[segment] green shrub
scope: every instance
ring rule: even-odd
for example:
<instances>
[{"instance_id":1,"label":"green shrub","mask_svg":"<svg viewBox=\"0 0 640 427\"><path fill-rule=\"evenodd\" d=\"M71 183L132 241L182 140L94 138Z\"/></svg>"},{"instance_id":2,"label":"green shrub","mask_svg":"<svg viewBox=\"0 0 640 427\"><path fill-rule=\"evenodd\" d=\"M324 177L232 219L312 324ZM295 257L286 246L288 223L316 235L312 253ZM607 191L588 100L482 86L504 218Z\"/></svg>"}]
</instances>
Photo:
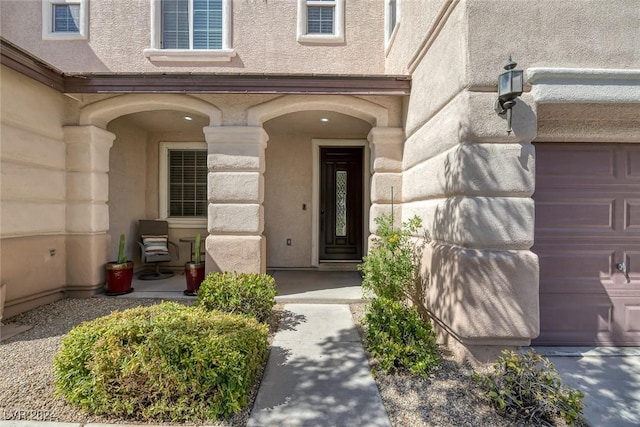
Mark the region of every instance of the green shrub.
<instances>
[{"instance_id":1,"label":"green shrub","mask_svg":"<svg viewBox=\"0 0 640 427\"><path fill-rule=\"evenodd\" d=\"M369 351L378 361L382 370L386 372L392 372L398 370L405 370L415 374L424 375L440 361L435 337L430 323L422 320L415 308L407 306L399 302L377 297L369 303L366 310L364 321L366 325L366 344Z\"/></svg>"},{"instance_id":2,"label":"green shrub","mask_svg":"<svg viewBox=\"0 0 640 427\"><path fill-rule=\"evenodd\" d=\"M563 419L568 425L583 424L581 413L583 408L582 400L584 396L581 392L562 385L561 379L552 362L530 350L524 354L519 354L512 351L505 350L502 355L492 367L490 372L483 374L474 374L475 378L487 392L493 404L501 415L511 418L527 421L536 425L554 425L554 421L559 417Z\"/></svg>"},{"instance_id":3,"label":"green shrub","mask_svg":"<svg viewBox=\"0 0 640 427\"><path fill-rule=\"evenodd\" d=\"M375 219L378 225L377 235L360 269L364 273L362 288L373 293L373 298L368 301L364 322L366 333L366 344L369 351L379 362L381 369L387 372L398 370L406 370L413 373L424 375L440 361L434 332L423 305L425 292L428 281L421 273L421 265L420 261L424 247L430 238L426 235L415 243L413 239L421 225L420 219L415 217L406 222L398 229L393 228L393 219L389 214Z\"/></svg>"},{"instance_id":4,"label":"green shrub","mask_svg":"<svg viewBox=\"0 0 640 427\"><path fill-rule=\"evenodd\" d=\"M247 398L268 351L267 327L250 318L165 302L158 305L114 312L109 315L77 326L64 339L54 362L55 381L58 394L89 412L140 420L184 421L211 420L237 413L247 402Z\"/></svg>"},{"instance_id":5,"label":"green shrub","mask_svg":"<svg viewBox=\"0 0 640 427\"><path fill-rule=\"evenodd\" d=\"M422 283L423 279L420 273L420 258L424 244L428 240L427 236L421 245L415 246L411 239L417 232L421 225L421 218L415 217L405 223L398 229L394 229L392 215L385 215L374 219L378 225L377 236L373 240L368 256L364 257L364 263L359 266L364 276L362 285L365 290L369 290L379 297L397 301L411 298L416 282Z\"/></svg>"},{"instance_id":6,"label":"green shrub","mask_svg":"<svg viewBox=\"0 0 640 427\"><path fill-rule=\"evenodd\" d=\"M231 313L251 315L261 322L268 321L274 305L277 292L274 279L270 276L265 274L245 273L233 273L229 272L219 273L213 273L209 274L202 283L198 292L198 298L197 305L208 310L218 310Z\"/></svg>"}]
</instances>

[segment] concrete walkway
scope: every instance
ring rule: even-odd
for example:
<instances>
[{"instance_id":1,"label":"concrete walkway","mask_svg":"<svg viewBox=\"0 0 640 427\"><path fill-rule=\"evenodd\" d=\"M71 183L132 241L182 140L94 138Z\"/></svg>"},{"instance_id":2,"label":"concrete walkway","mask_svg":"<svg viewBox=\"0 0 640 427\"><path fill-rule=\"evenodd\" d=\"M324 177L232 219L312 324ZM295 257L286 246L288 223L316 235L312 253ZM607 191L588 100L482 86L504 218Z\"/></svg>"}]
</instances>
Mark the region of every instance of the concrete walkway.
<instances>
[{"instance_id":1,"label":"concrete walkway","mask_svg":"<svg viewBox=\"0 0 640 427\"><path fill-rule=\"evenodd\" d=\"M564 383L584 393L584 415L589 425L595 427L603 426L612 427L628 427L640 425L640 348L636 347L536 347L535 350L553 362Z\"/></svg>"},{"instance_id":2,"label":"concrete walkway","mask_svg":"<svg viewBox=\"0 0 640 427\"><path fill-rule=\"evenodd\" d=\"M248 427L287 426L391 426L375 383L358 334L355 328L348 305L324 304L288 304L284 307L285 315L273 342L265 373L248 423Z\"/></svg>"}]
</instances>

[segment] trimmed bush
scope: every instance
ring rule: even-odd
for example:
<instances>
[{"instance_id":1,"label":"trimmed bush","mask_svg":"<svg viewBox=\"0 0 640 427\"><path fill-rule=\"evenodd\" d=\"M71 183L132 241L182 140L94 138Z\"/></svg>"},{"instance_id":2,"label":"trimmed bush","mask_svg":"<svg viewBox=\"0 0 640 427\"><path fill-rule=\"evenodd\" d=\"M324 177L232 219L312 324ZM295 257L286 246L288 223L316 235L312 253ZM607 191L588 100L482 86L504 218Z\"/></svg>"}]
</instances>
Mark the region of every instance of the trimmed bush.
<instances>
[{"instance_id":1,"label":"trimmed bush","mask_svg":"<svg viewBox=\"0 0 640 427\"><path fill-rule=\"evenodd\" d=\"M493 366L490 372L483 374L473 374L476 379L486 391L494 406L501 415L513 419L526 421L536 425L555 425L556 418L562 418L568 425L583 424L581 413L583 408L582 400L584 396L581 392L562 385L562 381L552 362L530 350L524 354L519 354L512 351L505 350Z\"/></svg>"},{"instance_id":2,"label":"trimmed bush","mask_svg":"<svg viewBox=\"0 0 640 427\"><path fill-rule=\"evenodd\" d=\"M56 391L70 402L94 414L104 414L138 420L186 421L215 420L238 412L247 402L247 397L268 352L267 327L248 317L208 311L175 303L166 302L158 305L114 312L109 315L77 326L64 339L54 362Z\"/></svg>"},{"instance_id":3,"label":"trimmed bush","mask_svg":"<svg viewBox=\"0 0 640 427\"><path fill-rule=\"evenodd\" d=\"M399 370L405 370L415 374L426 375L428 371L439 363L439 357L435 335L429 322L423 321L414 307L409 307L399 302L383 298L376 298L369 303L365 312L366 336L366 342L368 350L378 361L382 370L386 372L393 372Z\"/></svg>"},{"instance_id":4,"label":"trimmed bush","mask_svg":"<svg viewBox=\"0 0 640 427\"><path fill-rule=\"evenodd\" d=\"M267 322L271 315L277 292L274 279L270 276L265 274L228 272L220 273L213 272L206 277L199 290L197 305L208 310L218 310L230 313L250 315L254 317L260 322Z\"/></svg>"}]
</instances>

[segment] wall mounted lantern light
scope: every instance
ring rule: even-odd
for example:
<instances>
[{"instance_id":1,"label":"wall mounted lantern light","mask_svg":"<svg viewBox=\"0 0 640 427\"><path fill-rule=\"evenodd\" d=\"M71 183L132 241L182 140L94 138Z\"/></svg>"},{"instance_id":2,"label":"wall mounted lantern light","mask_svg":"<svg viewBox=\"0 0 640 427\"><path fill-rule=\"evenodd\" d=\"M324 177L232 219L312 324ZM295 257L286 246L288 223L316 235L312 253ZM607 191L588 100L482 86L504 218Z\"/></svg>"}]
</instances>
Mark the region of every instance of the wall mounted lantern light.
<instances>
[{"instance_id":1,"label":"wall mounted lantern light","mask_svg":"<svg viewBox=\"0 0 640 427\"><path fill-rule=\"evenodd\" d=\"M498 98L495 104L495 110L498 115L502 116L506 115L507 121L507 132L509 135L512 131L512 109L516 103L516 98L522 94L523 90L523 71L513 69L518 65L509 56L509 62L503 67L506 71L500 74L498 81Z\"/></svg>"}]
</instances>

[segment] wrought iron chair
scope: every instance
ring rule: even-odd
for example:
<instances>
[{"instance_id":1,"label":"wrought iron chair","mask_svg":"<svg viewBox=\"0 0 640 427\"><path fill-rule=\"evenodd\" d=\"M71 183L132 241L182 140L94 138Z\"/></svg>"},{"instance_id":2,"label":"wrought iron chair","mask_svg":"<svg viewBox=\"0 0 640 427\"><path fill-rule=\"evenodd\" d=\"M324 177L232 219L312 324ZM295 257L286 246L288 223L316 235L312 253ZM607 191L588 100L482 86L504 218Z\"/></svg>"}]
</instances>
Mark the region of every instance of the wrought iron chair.
<instances>
[{"instance_id":1,"label":"wrought iron chair","mask_svg":"<svg viewBox=\"0 0 640 427\"><path fill-rule=\"evenodd\" d=\"M171 270L160 270L160 263L171 261L173 259L179 259L179 246L168 240L168 222L159 220L139 220L139 230L140 240L137 242L141 249L141 259L144 264L155 264L155 269L152 271L144 271L137 277L141 280L156 280L168 278L173 276L175 272ZM173 258L170 252L170 248L174 248L175 258Z\"/></svg>"}]
</instances>

